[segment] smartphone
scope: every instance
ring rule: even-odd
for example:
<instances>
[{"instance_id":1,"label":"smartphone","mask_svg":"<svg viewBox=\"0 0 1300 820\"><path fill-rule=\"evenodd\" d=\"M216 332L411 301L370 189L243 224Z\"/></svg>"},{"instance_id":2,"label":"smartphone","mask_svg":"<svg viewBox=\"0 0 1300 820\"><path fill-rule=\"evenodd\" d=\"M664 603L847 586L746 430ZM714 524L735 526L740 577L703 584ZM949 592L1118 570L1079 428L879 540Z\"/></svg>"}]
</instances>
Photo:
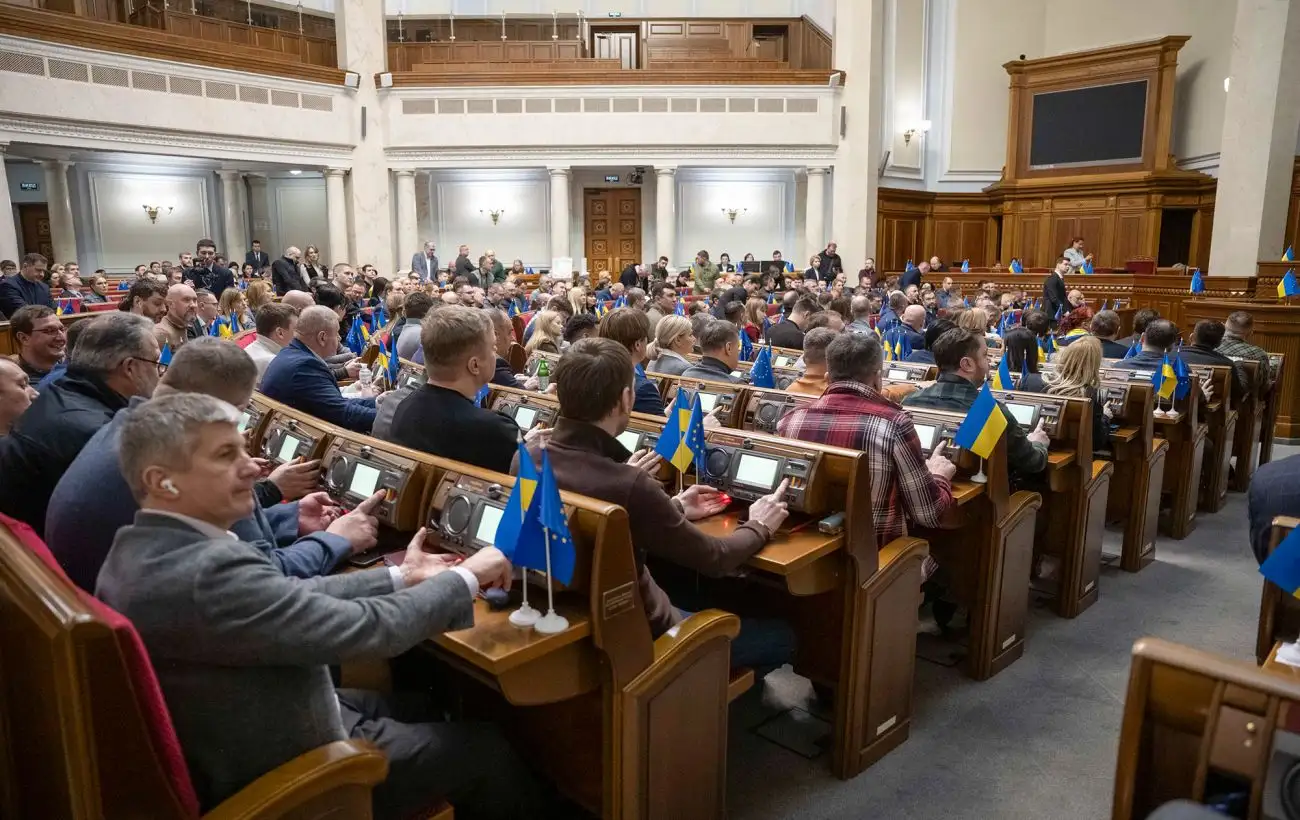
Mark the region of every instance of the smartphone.
<instances>
[{"instance_id":1,"label":"smartphone","mask_svg":"<svg viewBox=\"0 0 1300 820\"><path fill-rule=\"evenodd\" d=\"M376 549L352 556L348 559L348 563L352 566L360 568L367 568L373 566L383 560L383 554Z\"/></svg>"}]
</instances>

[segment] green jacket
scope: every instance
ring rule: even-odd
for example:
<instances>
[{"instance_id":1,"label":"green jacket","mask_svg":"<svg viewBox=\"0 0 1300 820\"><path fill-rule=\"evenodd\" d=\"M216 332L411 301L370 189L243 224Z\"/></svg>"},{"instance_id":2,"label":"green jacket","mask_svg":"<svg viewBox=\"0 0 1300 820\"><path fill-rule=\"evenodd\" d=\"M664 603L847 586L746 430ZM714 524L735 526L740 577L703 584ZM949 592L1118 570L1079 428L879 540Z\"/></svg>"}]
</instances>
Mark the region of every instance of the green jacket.
<instances>
[{"instance_id":1,"label":"green jacket","mask_svg":"<svg viewBox=\"0 0 1300 820\"><path fill-rule=\"evenodd\" d=\"M711 293L719 273L717 266L711 261L702 266L694 261L691 266L692 277L694 281L693 289L696 294L702 294Z\"/></svg>"}]
</instances>

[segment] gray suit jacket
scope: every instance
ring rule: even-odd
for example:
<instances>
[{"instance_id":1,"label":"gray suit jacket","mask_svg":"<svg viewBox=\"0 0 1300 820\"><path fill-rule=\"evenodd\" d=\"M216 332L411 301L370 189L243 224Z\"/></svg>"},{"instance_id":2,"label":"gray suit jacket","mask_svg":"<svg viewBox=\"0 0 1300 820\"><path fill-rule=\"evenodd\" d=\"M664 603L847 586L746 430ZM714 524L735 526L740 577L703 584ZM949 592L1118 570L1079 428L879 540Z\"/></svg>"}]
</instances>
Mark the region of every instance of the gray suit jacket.
<instances>
[{"instance_id":1,"label":"gray suit jacket","mask_svg":"<svg viewBox=\"0 0 1300 820\"><path fill-rule=\"evenodd\" d=\"M176 519L140 510L133 525L120 529L99 577L95 595L133 622L145 643L177 731L204 812L265 773L312 748L346 737L327 665L356 659L392 657L436 634L473 625L472 602L465 581L450 571L397 592L386 568L307 579L288 579L255 547L232 538L212 539Z\"/></svg>"},{"instance_id":2,"label":"gray suit jacket","mask_svg":"<svg viewBox=\"0 0 1300 820\"><path fill-rule=\"evenodd\" d=\"M430 261L425 255L423 251L414 254L412 258L411 269L418 273L421 281L426 281L432 278L436 279L439 267L439 263L436 253Z\"/></svg>"}]
</instances>

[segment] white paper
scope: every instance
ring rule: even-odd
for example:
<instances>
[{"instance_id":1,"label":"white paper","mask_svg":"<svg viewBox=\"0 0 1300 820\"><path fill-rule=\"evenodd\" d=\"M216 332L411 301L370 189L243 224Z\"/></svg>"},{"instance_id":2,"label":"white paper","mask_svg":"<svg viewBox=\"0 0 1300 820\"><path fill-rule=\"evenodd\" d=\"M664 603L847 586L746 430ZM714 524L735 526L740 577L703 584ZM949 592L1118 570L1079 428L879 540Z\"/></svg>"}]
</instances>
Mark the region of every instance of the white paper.
<instances>
[{"instance_id":1,"label":"white paper","mask_svg":"<svg viewBox=\"0 0 1300 820\"><path fill-rule=\"evenodd\" d=\"M1300 667L1300 646L1295 642L1282 643L1276 654L1276 660L1281 663L1295 667Z\"/></svg>"},{"instance_id":2,"label":"white paper","mask_svg":"<svg viewBox=\"0 0 1300 820\"><path fill-rule=\"evenodd\" d=\"M551 262L551 275L560 277L567 280L572 276L573 268L573 257L563 257L561 258L553 258Z\"/></svg>"}]
</instances>

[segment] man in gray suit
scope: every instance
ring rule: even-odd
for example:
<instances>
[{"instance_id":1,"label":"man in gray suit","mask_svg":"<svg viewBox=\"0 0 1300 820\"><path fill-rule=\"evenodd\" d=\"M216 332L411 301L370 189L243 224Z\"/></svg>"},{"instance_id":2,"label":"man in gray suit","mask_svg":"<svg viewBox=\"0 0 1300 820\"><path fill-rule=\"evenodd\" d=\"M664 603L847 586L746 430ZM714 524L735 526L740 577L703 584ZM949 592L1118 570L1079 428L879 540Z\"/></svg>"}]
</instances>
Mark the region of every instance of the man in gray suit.
<instances>
[{"instance_id":1,"label":"man in gray suit","mask_svg":"<svg viewBox=\"0 0 1300 820\"><path fill-rule=\"evenodd\" d=\"M436 634L473 625L472 601L481 587L509 587L511 565L497 549L486 548L455 566L447 556L425 553L423 528L411 541L400 565L310 579L289 579L256 547L240 540L228 530L253 511L252 488L260 469L245 450L234 407L211 396L176 392L128 410L121 432L121 468L140 506L133 525L120 529L99 576L96 595L134 623L152 659L204 812L270 770L316 747L351 736L375 742L389 756L389 778L373 792L376 817L406 817L440 797L452 801L459 818L531 818L541 811L534 784L495 729L488 725L400 723L390 718L378 697L333 688L327 665L397 655Z\"/></svg>"},{"instance_id":2,"label":"man in gray suit","mask_svg":"<svg viewBox=\"0 0 1300 820\"><path fill-rule=\"evenodd\" d=\"M437 279L437 272L439 268L439 262L435 253L436 249L435 243L431 240L425 240L423 251L413 255L410 268L418 274L421 282Z\"/></svg>"}]
</instances>

